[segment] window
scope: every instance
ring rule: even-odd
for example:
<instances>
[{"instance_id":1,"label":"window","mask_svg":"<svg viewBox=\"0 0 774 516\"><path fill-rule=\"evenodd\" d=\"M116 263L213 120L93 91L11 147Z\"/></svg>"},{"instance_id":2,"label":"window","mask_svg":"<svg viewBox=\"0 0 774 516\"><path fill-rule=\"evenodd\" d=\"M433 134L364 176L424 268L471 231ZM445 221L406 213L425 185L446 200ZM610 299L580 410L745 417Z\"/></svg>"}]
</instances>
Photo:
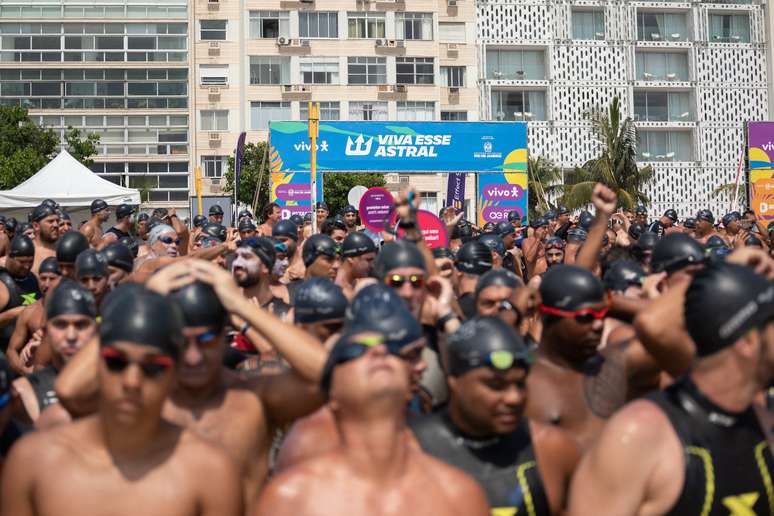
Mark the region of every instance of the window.
<instances>
[{"instance_id":1,"label":"window","mask_svg":"<svg viewBox=\"0 0 774 516\"><path fill-rule=\"evenodd\" d=\"M434 58L424 58L396 57L397 84L434 84Z\"/></svg>"},{"instance_id":2,"label":"window","mask_svg":"<svg viewBox=\"0 0 774 516\"><path fill-rule=\"evenodd\" d=\"M637 130L638 138L637 159L641 161L693 161L692 140L692 136L690 131L673 131Z\"/></svg>"},{"instance_id":3,"label":"window","mask_svg":"<svg viewBox=\"0 0 774 516\"><path fill-rule=\"evenodd\" d=\"M229 65L200 65L199 69L200 77L200 84L203 86L209 86L228 85L229 81Z\"/></svg>"},{"instance_id":4,"label":"window","mask_svg":"<svg viewBox=\"0 0 774 516\"><path fill-rule=\"evenodd\" d=\"M396 38L403 40L433 40L432 32L433 18L432 14L428 13L416 13L398 12L396 15Z\"/></svg>"},{"instance_id":5,"label":"window","mask_svg":"<svg viewBox=\"0 0 774 516\"><path fill-rule=\"evenodd\" d=\"M709 42L750 43L750 20L748 14L711 14L708 15L709 37Z\"/></svg>"},{"instance_id":6,"label":"window","mask_svg":"<svg viewBox=\"0 0 774 516\"><path fill-rule=\"evenodd\" d=\"M645 91L634 91L634 106L635 120L644 121L668 121L672 122L677 121L689 121L693 118L691 112L689 92Z\"/></svg>"},{"instance_id":7,"label":"window","mask_svg":"<svg viewBox=\"0 0 774 516\"><path fill-rule=\"evenodd\" d=\"M486 75L487 79L501 80L545 80L545 52L541 50L537 51L529 50L513 50L491 49L486 51Z\"/></svg>"},{"instance_id":8,"label":"window","mask_svg":"<svg viewBox=\"0 0 774 516\"><path fill-rule=\"evenodd\" d=\"M256 102L251 102L250 111L251 129L256 130L263 130L268 129L270 121L275 120L279 121L292 119L290 102L270 102L258 101Z\"/></svg>"},{"instance_id":9,"label":"window","mask_svg":"<svg viewBox=\"0 0 774 516\"><path fill-rule=\"evenodd\" d=\"M226 34L227 20L200 20L200 40L215 40L226 41Z\"/></svg>"},{"instance_id":10,"label":"window","mask_svg":"<svg viewBox=\"0 0 774 516\"><path fill-rule=\"evenodd\" d=\"M250 84L255 85L267 85L290 84L290 58L277 56L250 56Z\"/></svg>"},{"instance_id":11,"label":"window","mask_svg":"<svg viewBox=\"0 0 774 516\"><path fill-rule=\"evenodd\" d=\"M465 23L439 22L439 42L462 43L466 43L466 30Z\"/></svg>"},{"instance_id":12,"label":"window","mask_svg":"<svg viewBox=\"0 0 774 516\"><path fill-rule=\"evenodd\" d=\"M256 38L275 39L279 37L289 37L289 25L290 23L288 11L250 11L249 29L251 38Z\"/></svg>"},{"instance_id":13,"label":"window","mask_svg":"<svg viewBox=\"0 0 774 516\"><path fill-rule=\"evenodd\" d=\"M349 102L349 120L368 121L386 121L388 118L388 110L386 102Z\"/></svg>"},{"instance_id":14,"label":"window","mask_svg":"<svg viewBox=\"0 0 774 516\"><path fill-rule=\"evenodd\" d=\"M671 13L637 12L637 22L638 40L643 41L688 41L688 32L687 17L686 13Z\"/></svg>"},{"instance_id":15,"label":"window","mask_svg":"<svg viewBox=\"0 0 774 516\"><path fill-rule=\"evenodd\" d=\"M635 71L637 80L686 81L690 80L689 75L688 57L687 53L645 52L637 52L635 58Z\"/></svg>"},{"instance_id":16,"label":"window","mask_svg":"<svg viewBox=\"0 0 774 516\"><path fill-rule=\"evenodd\" d=\"M299 34L301 38L338 38L338 13L334 11L330 12L307 12L301 11L299 14Z\"/></svg>"},{"instance_id":17,"label":"window","mask_svg":"<svg viewBox=\"0 0 774 516\"><path fill-rule=\"evenodd\" d=\"M465 87L465 73L466 67L462 66L441 66L441 72L442 86L449 87L459 87L457 88Z\"/></svg>"},{"instance_id":18,"label":"window","mask_svg":"<svg viewBox=\"0 0 774 516\"><path fill-rule=\"evenodd\" d=\"M214 178L222 177L227 167L228 160L228 156L202 156L201 166L202 166L203 177L216 177Z\"/></svg>"},{"instance_id":19,"label":"window","mask_svg":"<svg viewBox=\"0 0 774 516\"><path fill-rule=\"evenodd\" d=\"M420 209L426 210L432 213L438 213L438 196L437 192L420 192Z\"/></svg>"},{"instance_id":20,"label":"window","mask_svg":"<svg viewBox=\"0 0 774 516\"><path fill-rule=\"evenodd\" d=\"M429 121L435 119L435 102L415 101L403 101L397 103L397 120L406 121Z\"/></svg>"},{"instance_id":21,"label":"window","mask_svg":"<svg viewBox=\"0 0 774 516\"><path fill-rule=\"evenodd\" d=\"M340 120L340 109L339 102L320 102L320 111L319 115L321 120ZM300 102L300 120L308 120L308 102Z\"/></svg>"},{"instance_id":22,"label":"window","mask_svg":"<svg viewBox=\"0 0 774 516\"><path fill-rule=\"evenodd\" d=\"M386 58L380 57L348 57L348 80L349 84L386 84Z\"/></svg>"},{"instance_id":23,"label":"window","mask_svg":"<svg viewBox=\"0 0 774 516\"><path fill-rule=\"evenodd\" d=\"M348 37L352 39L364 39L385 38L385 13L348 12Z\"/></svg>"},{"instance_id":24,"label":"window","mask_svg":"<svg viewBox=\"0 0 774 516\"><path fill-rule=\"evenodd\" d=\"M572 38L576 40L601 40L605 38L604 11L585 11L573 10L571 22L572 24Z\"/></svg>"},{"instance_id":25,"label":"window","mask_svg":"<svg viewBox=\"0 0 774 516\"><path fill-rule=\"evenodd\" d=\"M467 112L463 111L441 111L441 121L468 121Z\"/></svg>"},{"instance_id":26,"label":"window","mask_svg":"<svg viewBox=\"0 0 774 516\"><path fill-rule=\"evenodd\" d=\"M399 180L398 178L399 183L403 184L410 183L410 176L406 175L399 175Z\"/></svg>"},{"instance_id":27,"label":"window","mask_svg":"<svg viewBox=\"0 0 774 516\"><path fill-rule=\"evenodd\" d=\"M228 120L229 114L228 110L200 110L200 129L203 131L228 131Z\"/></svg>"},{"instance_id":28,"label":"window","mask_svg":"<svg viewBox=\"0 0 774 516\"><path fill-rule=\"evenodd\" d=\"M300 70L303 84L339 84L339 62L338 58L300 58Z\"/></svg>"},{"instance_id":29,"label":"window","mask_svg":"<svg viewBox=\"0 0 774 516\"><path fill-rule=\"evenodd\" d=\"M546 104L544 91L492 91L492 110L493 116L498 120L517 121L546 120Z\"/></svg>"}]
</instances>

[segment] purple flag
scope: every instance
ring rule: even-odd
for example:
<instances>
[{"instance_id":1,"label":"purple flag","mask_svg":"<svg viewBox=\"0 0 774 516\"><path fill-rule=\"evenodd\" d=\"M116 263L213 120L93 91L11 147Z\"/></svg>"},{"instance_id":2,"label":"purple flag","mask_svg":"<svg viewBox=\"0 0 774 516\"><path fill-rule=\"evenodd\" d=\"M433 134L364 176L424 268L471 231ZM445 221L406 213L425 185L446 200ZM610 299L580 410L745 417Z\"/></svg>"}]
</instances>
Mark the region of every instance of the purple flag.
<instances>
[{"instance_id":1,"label":"purple flag","mask_svg":"<svg viewBox=\"0 0 774 516\"><path fill-rule=\"evenodd\" d=\"M241 172L244 147L246 132L242 132L239 136L235 153L235 166L234 189L234 200L233 207L232 226L236 228L236 222L238 210L238 194L240 190Z\"/></svg>"},{"instance_id":2,"label":"purple flag","mask_svg":"<svg viewBox=\"0 0 774 516\"><path fill-rule=\"evenodd\" d=\"M463 212L464 206L466 175L465 173L450 173L448 176L446 206L451 206L455 208L455 212L458 213Z\"/></svg>"}]
</instances>

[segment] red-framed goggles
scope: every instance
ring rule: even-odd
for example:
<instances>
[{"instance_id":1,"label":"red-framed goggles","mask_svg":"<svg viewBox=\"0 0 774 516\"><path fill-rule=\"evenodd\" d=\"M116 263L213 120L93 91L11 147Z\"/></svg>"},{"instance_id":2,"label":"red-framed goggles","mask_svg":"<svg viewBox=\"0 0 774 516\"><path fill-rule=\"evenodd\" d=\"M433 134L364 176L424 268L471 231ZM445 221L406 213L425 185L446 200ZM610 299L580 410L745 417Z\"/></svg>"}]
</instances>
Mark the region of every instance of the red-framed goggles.
<instances>
[{"instance_id":1,"label":"red-framed goggles","mask_svg":"<svg viewBox=\"0 0 774 516\"><path fill-rule=\"evenodd\" d=\"M609 310L607 306L599 309L587 308L571 311L547 306L540 304L538 308L540 312L546 314L564 318L573 318L580 324L588 324L596 320L599 320L605 318Z\"/></svg>"}]
</instances>

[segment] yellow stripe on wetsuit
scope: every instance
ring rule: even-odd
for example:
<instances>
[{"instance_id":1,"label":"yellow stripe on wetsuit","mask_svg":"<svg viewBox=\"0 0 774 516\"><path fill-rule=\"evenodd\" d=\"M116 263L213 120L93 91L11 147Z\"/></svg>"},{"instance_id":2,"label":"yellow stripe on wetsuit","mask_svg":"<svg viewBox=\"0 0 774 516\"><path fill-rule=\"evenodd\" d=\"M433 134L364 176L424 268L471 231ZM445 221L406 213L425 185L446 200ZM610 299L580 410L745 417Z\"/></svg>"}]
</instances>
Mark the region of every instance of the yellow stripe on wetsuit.
<instances>
[{"instance_id":1,"label":"yellow stripe on wetsuit","mask_svg":"<svg viewBox=\"0 0 774 516\"><path fill-rule=\"evenodd\" d=\"M535 510L531 491L526 476L526 472L527 470L536 466L536 461L530 461L520 465L517 469L517 479L522 491L524 498L524 502L528 516L537 516ZM519 510L518 507L493 507L491 510L491 516L516 516Z\"/></svg>"}]
</instances>

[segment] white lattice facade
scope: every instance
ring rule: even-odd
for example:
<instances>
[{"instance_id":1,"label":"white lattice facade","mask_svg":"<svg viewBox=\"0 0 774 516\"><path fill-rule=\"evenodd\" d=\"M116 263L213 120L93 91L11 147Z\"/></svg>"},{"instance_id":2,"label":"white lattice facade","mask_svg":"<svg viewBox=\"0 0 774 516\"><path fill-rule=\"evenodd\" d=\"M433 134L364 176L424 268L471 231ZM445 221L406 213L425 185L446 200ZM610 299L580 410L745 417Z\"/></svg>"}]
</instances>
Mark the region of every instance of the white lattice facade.
<instances>
[{"instance_id":1,"label":"white lattice facade","mask_svg":"<svg viewBox=\"0 0 774 516\"><path fill-rule=\"evenodd\" d=\"M718 216L728 211L728 199L711 195L714 188L735 180L744 144L744 122L768 119L770 64L767 60L767 30L765 6L760 3L615 1L595 0L555 1L517 0L479 0L477 4L480 68L481 113L483 119L528 120L530 154L546 156L565 169L580 165L598 153L585 113L598 106L607 106L615 95L621 98L624 114L635 118L639 134L638 159L641 165L650 163L656 171L656 179L650 189L653 213L673 206L683 218L707 206Z\"/></svg>"}]
</instances>

